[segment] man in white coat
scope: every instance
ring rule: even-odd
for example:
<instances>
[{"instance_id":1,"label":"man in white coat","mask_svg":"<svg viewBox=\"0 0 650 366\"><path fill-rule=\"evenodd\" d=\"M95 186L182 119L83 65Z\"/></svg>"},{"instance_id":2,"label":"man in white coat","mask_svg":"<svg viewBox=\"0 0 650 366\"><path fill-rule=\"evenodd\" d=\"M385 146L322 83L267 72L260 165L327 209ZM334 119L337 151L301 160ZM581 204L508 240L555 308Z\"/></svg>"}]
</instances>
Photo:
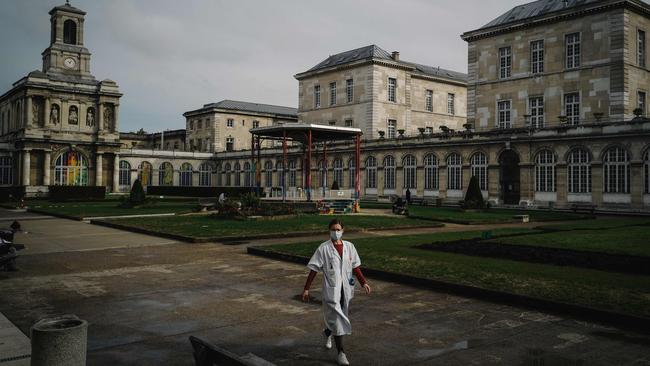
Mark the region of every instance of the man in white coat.
<instances>
[{"instance_id":1,"label":"man in white coat","mask_svg":"<svg viewBox=\"0 0 650 366\"><path fill-rule=\"evenodd\" d=\"M348 315L349 304L354 295L354 289L355 281L352 275L354 273L366 293L370 294L371 290L360 269L361 262L354 245L350 242L341 240L343 233L343 225L340 220L335 219L330 222L329 228L330 232L330 239L320 245L311 258L308 264L310 272L303 291L302 297L303 301L309 301L309 289L317 272L323 273L323 309L326 328L323 333L326 338L325 347L329 349L332 345L332 337L334 337L338 353L337 360L340 365L350 365L343 350L343 335L351 335L351 325Z\"/></svg>"}]
</instances>

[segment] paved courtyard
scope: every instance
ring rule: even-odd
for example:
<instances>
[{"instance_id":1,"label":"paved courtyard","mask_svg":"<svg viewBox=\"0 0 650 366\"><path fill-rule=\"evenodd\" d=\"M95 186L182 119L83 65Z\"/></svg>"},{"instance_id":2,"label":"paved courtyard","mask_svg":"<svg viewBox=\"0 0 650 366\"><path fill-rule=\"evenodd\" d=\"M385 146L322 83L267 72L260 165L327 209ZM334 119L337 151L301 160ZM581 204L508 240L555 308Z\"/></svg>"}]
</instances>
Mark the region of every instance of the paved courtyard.
<instances>
[{"instance_id":1,"label":"paved courtyard","mask_svg":"<svg viewBox=\"0 0 650 366\"><path fill-rule=\"evenodd\" d=\"M19 260L20 271L13 273L0 272L0 311L25 334L37 319L47 316L71 313L89 321L89 365L193 365L188 335L200 336L239 354L253 353L278 365L334 365L334 352L322 349L320 303L304 304L298 300L307 272L303 266L246 255L244 247L218 244L188 244L110 229L73 221L5 211L0 211L0 225L7 226L12 218L20 215L25 234L20 234L16 240L29 248ZM367 365L650 365L650 337L603 326L514 307L500 305L371 279L374 291L370 297L358 292L352 304L353 336L346 339L346 349L352 364ZM313 294L320 299L320 286L314 286Z\"/></svg>"}]
</instances>

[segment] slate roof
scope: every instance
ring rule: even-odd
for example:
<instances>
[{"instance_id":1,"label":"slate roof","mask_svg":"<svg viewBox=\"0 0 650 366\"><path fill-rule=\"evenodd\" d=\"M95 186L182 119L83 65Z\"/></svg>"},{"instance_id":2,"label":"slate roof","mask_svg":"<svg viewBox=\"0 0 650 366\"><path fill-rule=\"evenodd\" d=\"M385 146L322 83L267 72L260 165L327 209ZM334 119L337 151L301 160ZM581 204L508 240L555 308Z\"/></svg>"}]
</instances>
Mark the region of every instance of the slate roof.
<instances>
[{"instance_id":1,"label":"slate roof","mask_svg":"<svg viewBox=\"0 0 650 366\"><path fill-rule=\"evenodd\" d=\"M437 67L429 66L400 60L398 61L393 60L392 55L383 49L375 45L367 46L329 56L328 58L311 68L306 73L328 68L334 67L358 61L371 60L385 60L394 62L403 65L415 68L414 72L419 74L450 79L463 82L467 82L467 75L463 73L444 69Z\"/></svg>"},{"instance_id":2,"label":"slate roof","mask_svg":"<svg viewBox=\"0 0 650 366\"><path fill-rule=\"evenodd\" d=\"M188 112L187 113L195 112L207 109L222 109L246 112L260 113L296 117L297 119L297 108L248 102L228 100L224 100L219 102L206 104L199 110Z\"/></svg>"}]
</instances>

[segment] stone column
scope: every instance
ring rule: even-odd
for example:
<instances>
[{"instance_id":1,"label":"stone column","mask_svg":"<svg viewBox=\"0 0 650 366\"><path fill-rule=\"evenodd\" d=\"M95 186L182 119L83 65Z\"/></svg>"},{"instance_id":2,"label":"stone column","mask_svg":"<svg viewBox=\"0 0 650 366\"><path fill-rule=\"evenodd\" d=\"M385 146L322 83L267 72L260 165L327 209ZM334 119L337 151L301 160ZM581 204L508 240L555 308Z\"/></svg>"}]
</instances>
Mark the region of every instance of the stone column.
<instances>
[{"instance_id":1,"label":"stone column","mask_svg":"<svg viewBox=\"0 0 650 366\"><path fill-rule=\"evenodd\" d=\"M104 118L104 112L103 114L104 108L104 104L102 103L98 103L97 114L95 119L97 126L97 130L102 132L103 128Z\"/></svg>"},{"instance_id":2,"label":"stone column","mask_svg":"<svg viewBox=\"0 0 650 366\"><path fill-rule=\"evenodd\" d=\"M25 186L29 186L30 184L30 171L31 159L30 161L31 155L31 150L28 149L23 151L22 172L22 185Z\"/></svg>"},{"instance_id":3,"label":"stone column","mask_svg":"<svg viewBox=\"0 0 650 366\"><path fill-rule=\"evenodd\" d=\"M116 193L120 191L119 176L119 156L118 154L114 154L114 158L113 179L113 192Z\"/></svg>"},{"instance_id":4,"label":"stone column","mask_svg":"<svg viewBox=\"0 0 650 366\"><path fill-rule=\"evenodd\" d=\"M111 132L116 132L120 130L118 130L119 112L119 104L115 104L113 107L113 120ZM163 146L161 146L161 151L163 148Z\"/></svg>"},{"instance_id":5,"label":"stone column","mask_svg":"<svg viewBox=\"0 0 650 366\"><path fill-rule=\"evenodd\" d=\"M50 151L46 151L44 152L43 175L43 185L47 186L51 185L50 179L51 161L51 153Z\"/></svg>"},{"instance_id":6,"label":"stone column","mask_svg":"<svg viewBox=\"0 0 650 366\"><path fill-rule=\"evenodd\" d=\"M556 166L556 179L555 183L556 193L556 206L561 207L567 207L567 196L568 192L567 179L567 165L564 163L557 163Z\"/></svg>"},{"instance_id":7,"label":"stone column","mask_svg":"<svg viewBox=\"0 0 650 366\"><path fill-rule=\"evenodd\" d=\"M418 197L424 197L425 177L424 170L424 166L422 165L416 164L416 184L417 188L414 193L413 191L412 193L417 194Z\"/></svg>"},{"instance_id":8,"label":"stone column","mask_svg":"<svg viewBox=\"0 0 650 366\"><path fill-rule=\"evenodd\" d=\"M25 127L29 127L32 121L33 117L33 110L32 106L33 102L33 98L29 95L26 99L26 109L24 125Z\"/></svg>"},{"instance_id":9,"label":"stone column","mask_svg":"<svg viewBox=\"0 0 650 366\"><path fill-rule=\"evenodd\" d=\"M604 187L603 182L604 177L603 176L603 164L600 162L592 162L591 167L592 199L592 203L598 207L602 206L603 200L603 191Z\"/></svg>"},{"instance_id":10,"label":"stone column","mask_svg":"<svg viewBox=\"0 0 650 366\"><path fill-rule=\"evenodd\" d=\"M381 167L377 167L375 171L376 171L376 186L377 196L383 196L384 194L384 169Z\"/></svg>"},{"instance_id":11,"label":"stone column","mask_svg":"<svg viewBox=\"0 0 650 366\"><path fill-rule=\"evenodd\" d=\"M498 165L489 165L487 173L488 175L488 199L499 199L500 193L500 169Z\"/></svg>"},{"instance_id":12,"label":"stone column","mask_svg":"<svg viewBox=\"0 0 650 366\"><path fill-rule=\"evenodd\" d=\"M50 100L49 98L45 98L44 105L44 112L43 114L44 118L43 122L43 126L47 126L49 125L50 117L50 113L51 105Z\"/></svg>"},{"instance_id":13,"label":"stone column","mask_svg":"<svg viewBox=\"0 0 650 366\"><path fill-rule=\"evenodd\" d=\"M644 190L645 186L644 181L645 178L644 173L644 163L641 161L637 162L632 162L630 165L630 184L631 204L632 208L637 209L642 209L644 205L643 198Z\"/></svg>"},{"instance_id":14,"label":"stone column","mask_svg":"<svg viewBox=\"0 0 650 366\"><path fill-rule=\"evenodd\" d=\"M466 192L469 186L469 180L470 182L472 176L471 167L470 165L462 165L462 182L461 191ZM464 200L464 196L463 194L463 198Z\"/></svg>"},{"instance_id":15,"label":"stone column","mask_svg":"<svg viewBox=\"0 0 650 366\"><path fill-rule=\"evenodd\" d=\"M445 165L439 165L438 169L439 177L439 198L445 199L447 196L447 166Z\"/></svg>"},{"instance_id":16,"label":"stone column","mask_svg":"<svg viewBox=\"0 0 650 366\"><path fill-rule=\"evenodd\" d=\"M95 186L100 186L102 185L103 177L103 154L101 153L97 153L96 156L96 166L95 173L96 171L95 182Z\"/></svg>"}]
</instances>

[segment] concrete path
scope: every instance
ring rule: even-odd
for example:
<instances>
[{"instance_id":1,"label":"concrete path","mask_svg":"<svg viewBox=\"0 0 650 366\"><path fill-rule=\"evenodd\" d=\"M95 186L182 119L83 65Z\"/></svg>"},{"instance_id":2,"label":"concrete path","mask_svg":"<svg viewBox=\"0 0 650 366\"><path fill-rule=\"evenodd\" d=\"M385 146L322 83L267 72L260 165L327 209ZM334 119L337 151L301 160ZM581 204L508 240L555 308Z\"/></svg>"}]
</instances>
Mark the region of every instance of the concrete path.
<instances>
[{"instance_id":1,"label":"concrete path","mask_svg":"<svg viewBox=\"0 0 650 366\"><path fill-rule=\"evenodd\" d=\"M16 327L4 316L0 312L0 366L28 366L30 363L30 358L31 348L29 338Z\"/></svg>"},{"instance_id":2,"label":"concrete path","mask_svg":"<svg viewBox=\"0 0 650 366\"><path fill-rule=\"evenodd\" d=\"M19 258L20 272L0 273L0 310L26 334L34 322L42 317L71 313L89 321L89 365L193 365L188 335L199 336L239 354L253 353L279 365L335 365L335 352L322 349L322 317L319 303L304 304L297 299L308 271L302 266L246 255L243 247L214 244L160 244L160 240L63 219L24 221L25 230L32 231L31 225L49 221L49 230L43 232L41 240L57 242L73 233L86 233L83 237L70 238L69 250L62 246L48 251L45 243L31 244L45 247L40 253ZM650 365L650 337L593 324L514 307L500 305L371 279L374 291L369 297L357 291L351 311L354 334L346 339L346 350L353 365ZM312 294L320 300L320 286L315 285ZM145 237L151 244L133 246ZM119 248L111 244L117 241L123 243Z\"/></svg>"}]
</instances>

